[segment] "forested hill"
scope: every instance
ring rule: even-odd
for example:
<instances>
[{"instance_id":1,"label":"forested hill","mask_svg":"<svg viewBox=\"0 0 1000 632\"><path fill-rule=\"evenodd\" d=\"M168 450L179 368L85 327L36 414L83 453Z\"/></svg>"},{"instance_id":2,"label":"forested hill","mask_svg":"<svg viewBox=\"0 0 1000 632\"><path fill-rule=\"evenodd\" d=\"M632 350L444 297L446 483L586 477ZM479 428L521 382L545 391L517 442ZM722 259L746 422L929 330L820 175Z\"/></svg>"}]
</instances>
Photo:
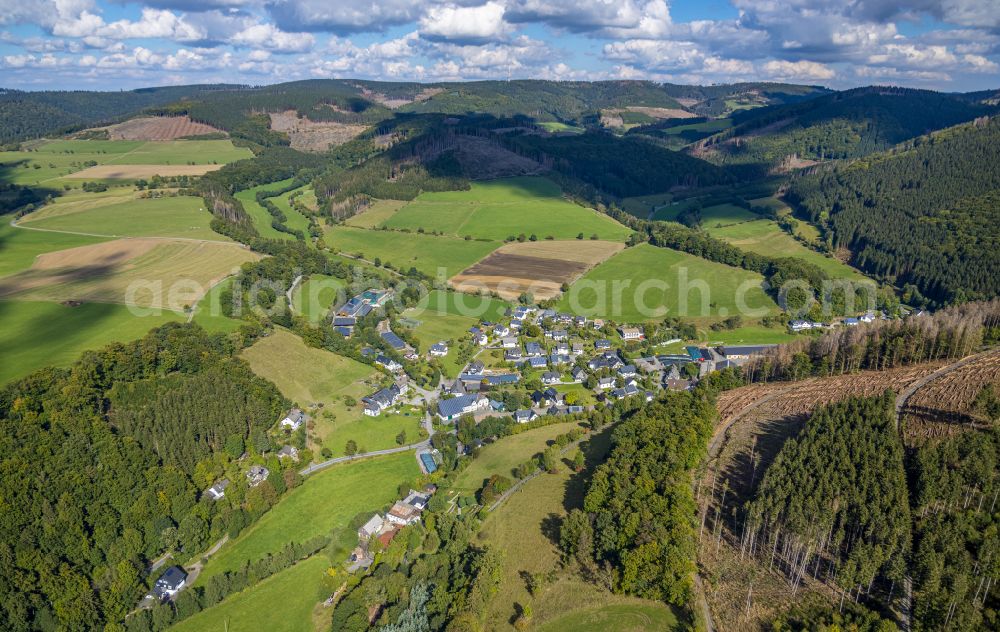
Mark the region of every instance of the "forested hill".
<instances>
[{"instance_id":1,"label":"forested hill","mask_svg":"<svg viewBox=\"0 0 1000 632\"><path fill-rule=\"evenodd\" d=\"M996 108L956 95L902 88L868 87L829 94L792 104L744 111L733 115L734 128L703 142L709 154L719 162L746 164L751 163L770 167L794 156L800 159L820 161L861 157L888 148L917 136L948 127L994 112Z\"/></svg>"},{"instance_id":2,"label":"forested hill","mask_svg":"<svg viewBox=\"0 0 1000 632\"><path fill-rule=\"evenodd\" d=\"M113 122L117 119L135 114L145 108L160 106L220 89L232 88L228 86L201 85L152 88L115 92L75 91L53 91L25 92L14 90L0 90L0 143L37 137L48 134Z\"/></svg>"},{"instance_id":3,"label":"forested hill","mask_svg":"<svg viewBox=\"0 0 1000 632\"><path fill-rule=\"evenodd\" d=\"M723 84L707 86L674 84L667 83L663 84L664 91L696 113L707 116L720 116L739 106L773 106L794 103L832 93L825 87L765 82L746 82L733 84Z\"/></svg>"},{"instance_id":4,"label":"forested hill","mask_svg":"<svg viewBox=\"0 0 1000 632\"><path fill-rule=\"evenodd\" d=\"M236 354L235 344L221 335L210 335L197 326L172 324L151 332L141 340L87 353L69 369L44 369L0 390L0 628L13 631L114 629L146 591L143 576L150 562L166 550L195 552L265 512L284 488L278 475L246 492L249 510L227 502L199 503L199 494L221 475L221 465L249 452L251 459L270 448L265 432L289 404L271 383L257 377ZM232 492L245 483L235 479Z\"/></svg>"},{"instance_id":5,"label":"forested hill","mask_svg":"<svg viewBox=\"0 0 1000 632\"><path fill-rule=\"evenodd\" d=\"M1000 259L996 258L1000 242L1000 117L984 118L918 139L895 148L833 170L795 180L785 198L806 218L824 224L832 236L834 246L850 248L856 265L899 286L910 284L935 304L1000 296Z\"/></svg>"}]
</instances>

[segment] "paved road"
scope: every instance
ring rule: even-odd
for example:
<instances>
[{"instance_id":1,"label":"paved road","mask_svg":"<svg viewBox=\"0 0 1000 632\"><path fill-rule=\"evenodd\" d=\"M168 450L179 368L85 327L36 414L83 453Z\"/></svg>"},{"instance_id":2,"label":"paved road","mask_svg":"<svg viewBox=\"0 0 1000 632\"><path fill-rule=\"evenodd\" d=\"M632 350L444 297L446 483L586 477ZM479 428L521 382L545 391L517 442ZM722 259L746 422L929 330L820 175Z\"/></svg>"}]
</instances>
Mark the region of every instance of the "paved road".
<instances>
[{"instance_id":1,"label":"paved road","mask_svg":"<svg viewBox=\"0 0 1000 632\"><path fill-rule=\"evenodd\" d=\"M347 456L333 458L322 462L312 464L301 470L300 475L305 476L336 464L362 459L375 456L394 454L402 452L417 450L430 447L430 439L421 442L398 447L374 451Z\"/></svg>"}]
</instances>

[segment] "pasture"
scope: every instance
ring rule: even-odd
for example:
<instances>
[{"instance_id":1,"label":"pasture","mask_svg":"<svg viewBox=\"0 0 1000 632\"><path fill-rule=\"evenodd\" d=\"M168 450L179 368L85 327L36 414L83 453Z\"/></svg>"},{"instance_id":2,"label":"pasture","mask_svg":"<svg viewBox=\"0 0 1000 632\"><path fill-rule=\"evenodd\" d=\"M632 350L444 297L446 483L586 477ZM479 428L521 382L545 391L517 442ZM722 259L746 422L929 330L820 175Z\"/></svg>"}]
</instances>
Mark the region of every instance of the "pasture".
<instances>
[{"instance_id":1,"label":"pasture","mask_svg":"<svg viewBox=\"0 0 1000 632\"><path fill-rule=\"evenodd\" d=\"M659 207L669 204L673 200L673 196L670 192L650 195L625 198L621 200L621 208L630 214L640 218L645 219Z\"/></svg>"},{"instance_id":2,"label":"pasture","mask_svg":"<svg viewBox=\"0 0 1000 632\"><path fill-rule=\"evenodd\" d=\"M761 287L763 278L758 274L710 261L682 252L644 244L624 250L591 270L575 283L559 302L558 309L588 316L608 318L621 322L640 322L661 319L668 315L684 318L703 324L741 313L746 317L757 318L778 312L778 307Z\"/></svg>"},{"instance_id":3,"label":"pasture","mask_svg":"<svg viewBox=\"0 0 1000 632\"><path fill-rule=\"evenodd\" d=\"M848 279L862 282L865 278L862 273L832 257L828 257L803 245L783 230L773 221L765 219L757 219L723 226L719 226L714 222L705 221L702 226L712 236L730 243L744 250L774 257L792 257L801 259L816 265L834 279Z\"/></svg>"},{"instance_id":4,"label":"pasture","mask_svg":"<svg viewBox=\"0 0 1000 632\"><path fill-rule=\"evenodd\" d=\"M86 303L74 306L45 301L19 301L0 300L0 359L0 384L22 377L38 369L49 366L69 366L85 350L100 348L112 342L124 342L139 338L153 328L171 321L180 321L183 317L173 312L165 311L160 314L141 317L132 314L126 306L103 303Z\"/></svg>"},{"instance_id":5,"label":"pasture","mask_svg":"<svg viewBox=\"0 0 1000 632\"><path fill-rule=\"evenodd\" d=\"M457 477L451 489L460 493L471 493L480 489L486 479L495 474L513 477L512 470L535 455L542 452L556 436L563 434L578 426L578 422L569 421L536 428L502 438L482 449L478 457L471 462Z\"/></svg>"},{"instance_id":6,"label":"pasture","mask_svg":"<svg viewBox=\"0 0 1000 632\"><path fill-rule=\"evenodd\" d=\"M491 321L495 321L501 318L509 307L506 302L487 296L475 296L452 291L438 290L432 290L421 299L416 306L407 310L407 316L419 319L424 318L430 315L454 315Z\"/></svg>"},{"instance_id":7,"label":"pasture","mask_svg":"<svg viewBox=\"0 0 1000 632\"><path fill-rule=\"evenodd\" d=\"M226 316L222 311L221 298L222 291L232 285L233 278L227 278L213 286L196 305L193 312L190 316L191 320L211 332L229 333L238 329L241 325L245 324L244 321Z\"/></svg>"},{"instance_id":8,"label":"pasture","mask_svg":"<svg viewBox=\"0 0 1000 632\"><path fill-rule=\"evenodd\" d=\"M579 134L585 132L584 128L559 121L541 121L536 124L551 133L566 133Z\"/></svg>"},{"instance_id":9,"label":"pasture","mask_svg":"<svg viewBox=\"0 0 1000 632\"><path fill-rule=\"evenodd\" d=\"M211 134L226 134L221 130L209 125L192 121L188 116L159 116L157 117L138 117L107 127L108 135L110 140L136 140L153 141L176 140L184 137Z\"/></svg>"},{"instance_id":10,"label":"pasture","mask_svg":"<svg viewBox=\"0 0 1000 632\"><path fill-rule=\"evenodd\" d=\"M101 165L93 166L65 176L69 179L88 180L125 180L150 179L156 176L164 177L185 176L200 176L220 168L222 164L184 165Z\"/></svg>"},{"instance_id":11,"label":"pasture","mask_svg":"<svg viewBox=\"0 0 1000 632\"><path fill-rule=\"evenodd\" d=\"M702 223L703 227L714 226L723 226L762 219L761 216L733 204L721 204L701 209Z\"/></svg>"},{"instance_id":12,"label":"pasture","mask_svg":"<svg viewBox=\"0 0 1000 632\"><path fill-rule=\"evenodd\" d=\"M374 446L391 447L395 436L400 430L390 424L374 425L351 425L358 421L367 421L363 414L359 399L377 389L387 378L373 367L324 350L308 347L299 337L284 329L275 329L271 335L260 339L241 353L256 374L272 381L285 396L312 414L314 425L312 430L318 440L340 455L348 436L340 443L327 440L332 436L338 437L353 430L369 440L371 450ZM353 398L356 403L349 407L345 398Z\"/></svg>"},{"instance_id":13,"label":"pasture","mask_svg":"<svg viewBox=\"0 0 1000 632\"><path fill-rule=\"evenodd\" d=\"M330 310L345 286L344 281L335 277L326 275L312 275L301 282L296 288L292 295L292 310L308 319L311 323L319 323L330 315Z\"/></svg>"},{"instance_id":14,"label":"pasture","mask_svg":"<svg viewBox=\"0 0 1000 632\"><path fill-rule=\"evenodd\" d=\"M572 471L565 461L573 455L572 449L563 456L563 462L557 474L544 473L529 481L495 510L487 515L477 539L481 545L499 548L506 553L499 586L486 614L492 630L512 630L516 606L530 604L534 612L533 624L543 630L617 630L630 632L651 629L670 631L678 627L676 616L670 608L661 603L614 595L581 578L574 569L562 570L557 542L558 536L553 533L569 510L581 506L585 487L583 476ZM583 445L589 472L602 461L609 445L610 428L593 436ZM526 589L522 573L545 574L553 571L556 577L532 597ZM485 456L488 450L523 436L506 437L483 452ZM567 430L565 425L551 436ZM537 451L545 448L536 443Z\"/></svg>"},{"instance_id":15,"label":"pasture","mask_svg":"<svg viewBox=\"0 0 1000 632\"><path fill-rule=\"evenodd\" d=\"M312 613L315 605L329 596L330 591L323 591L325 570L332 564L321 554L317 554L256 584L189 618L170 628L174 632L217 632L221 630L279 630L283 632L314 632Z\"/></svg>"},{"instance_id":16,"label":"pasture","mask_svg":"<svg viewBox=\"0 0 1000 632\"><path fill-rule=\"evenodd\" d=\"M422 414L419 409L403 405L400 413L385 413L377 417L371 417L362 415L360 405L354 409L356 417L333 423L332 428L323 439L324 446L329 448L335 456L344 456L347 442L353 439L361 453L397 447L396 437L403 431L406 435L405 444L415 443L426 437L426 432L421 425Z\"/></svg>"},{"instance_id":17,"label":"pasture","mask_svg":"<svg viewBox=\"0 0 1000 632\"><path fill-rule=\"evenodd\" d=\"M310 223L309 219L292 206L288 199L297 191L302 191L301 186L300 188L270 199L286 216L286 225L293 230L300 230L306 238L307 243L312 243L309 237L309 231Z\"/></svg>"},{"instance_id":18,"label":"pasture","mask_svg":"<svg viewBox=\"0 0 1000 632\"><path fill-rule=\"evenodd\" d=\"M765 207L772 210L779 216L789 216L793 215L792 209L781 200L773 196L748 200L752 205ZM808 242L819 242L821 237L819 229L813 224L807 221L796 218L795 234Z\"/></svg>"},{"instance_id":19,"label":"pasture","mask_svg":"<svg viewBox=\"0 0 1000 632\"><path fill-rule=\"evenodd\" d=\"M292 180L287 179L280 181L258 186L236 193L234 197L239 201L250 217L254 226L262 237L268 239L295 239L292 235L277 230L272 227L272 217L268 211L256 201L256 194L260 191L276 191L288 186Z\"/></svg>"},{"instance_id":20,"label":"pasture","mask_svg":"<svg viewBox=\"0 0 1000 632\"><path fill-rule=\"evenodd\" d=\"M563 283L571 283L593 266L608 258L623 248L622 243L592 240L546 241L535 242L515 242L506 244L450 280L450 284L458 290L473 293L479 293L486 289L506 299L516 299L525 291L536 299L543 300L558 296Z\"/></svg>"},{"instance_id":21,"label":"pasture","mask_svg":"<svg viewBox=\"0 0 1000 632\"><path fill-rule=\"evenodd\" d=\"M372 203L365 210L358 214L346 219L344 223L348 226L363 228L375 228L381 226L386 222L401 208L407 203L405 201L391 200L372 200Z\"/></svg>"},{"instance_id":22,"label":"pasture","mask_svg":"<svg viewBox=\"0 0 1000 632\"><path fill-rule=\"evenodd\" d=\"M624 241L632 231L609 217L589 208L577 205L564 199L560 188L550 180L540 177L518 177L473 183L468 191L431 192L423 193L395 213L384 225L389 228L417 230L421 228L428 232L437 232L454 236L502 240L522 234L529 236L534 233L540 239L550 236L556 239L571 239L582 233L588 237L595 233L601 240Z\"/></svg>"},{"instance_id":23,"label":"pasture","mask_svg":"<svg viewBox=\"0 0 1000 632\"><path fill-rule=\"evenodd\" d=\"M36 258L43 253L89 245L108 240L102 237L47 232L30 230L14 227L5 221L0 223L0 278L30 268Z\"/></svg>"},{"instance_id":24,"label":"pasture","mask_svg":"<svg viewBox=\"0 0 1000 632\"><path fill-rule=\"evenodd\" d=\"M198 581L201 585L214 574L238 568L247 561L259 559L265 555L279 550L288 542L302 542L314 536L328 534L344 529L356 515L363 512L374 513L396 499L399 483L416 478L420 473L414 454L409 451L335 465L307 477L302 485L290 491L269 511L235 540L226 544L206 565Z\"/></svg>"},{"instance_id":25,"label":"pasture","mask_svg":"<svg viewBox=\"0 0 1000 632\"><path fill-rule=\"evenodd\" d=\"M470 240L385 230L369 230L340 226L327 228L324 239L328 245L347 254L360 255L365 259L372 260L378 259L404 270L414 267L421 272L436 278L447 279L493 251L499 244L495 242Z\"/></svg>"},{"instance_id":26,"label":"pasture","mask_svg":"<svg viewBox=\"0 0 1000 632\"><path fill-rule=\"evenodd\" d=\"M229 238L210 230L212 215L206 210L202 198L186 196L150 198L138 198L132 193L123 193L113 189L103 194L75 193L57 199L52 203L20 219L19 226L56 231L90 233L113 237L169 237L229 242Z\"/></svg>"},{"instance_id":27,"label":"pasture","mask_svg":"<svg viewBox=\"0 0 1000 632\"><path fill-rule=\"evenodd\" d=\"M479 322L478 318L460 315L435 313L417 308L404 311L403 316L408 319L415 320L420 323L411 329L419 342L419 351L426 354L430 346L440 341L446 341L449 345L449 351L447 355L436 359L442 366L449 377L456 377L462 363L458 359L459 342L469 339L468 330Z\"/></svg>"},{"instance_id":28,"label":"pasture","mask_svg":"<svg viewBox=\"0 0 1000 632\"><path fill-rule=\"evenodd\" d=\"M236 244L171 240L154 238L121 239L40 254L29 269L0 279L0 296L34 300L101 302L120 303L156 310L165 309L179 312L194 306L211 286L230 274L243 263L257 259L258 255Z\"/></svg>"}]
</instances>

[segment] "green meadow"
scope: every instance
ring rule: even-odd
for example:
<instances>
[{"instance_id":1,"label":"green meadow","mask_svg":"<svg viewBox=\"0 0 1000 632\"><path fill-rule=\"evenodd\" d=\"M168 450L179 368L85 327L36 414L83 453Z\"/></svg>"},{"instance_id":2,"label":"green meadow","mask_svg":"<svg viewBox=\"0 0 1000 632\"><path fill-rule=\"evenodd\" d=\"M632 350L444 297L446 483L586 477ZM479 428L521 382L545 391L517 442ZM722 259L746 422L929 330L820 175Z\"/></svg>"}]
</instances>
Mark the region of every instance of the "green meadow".
<instances>
[{"instance_id":1,"label":"green meadow","mask_svg":"<svg viewBox=\"0 0 1000 632\"><path fill-rule=\"evenodd\" d=\"M343 226L333 226L326 231L324 239L328 245L347 254L360 255L369 260L379 259L404 270L414 267L421 272L436 278L440 268L444 268L444 279L449 278L487 255L499 246L499 242L469 240L396 231L359 229Z\"/></svg>"},{"instance_id":2,"label":"green meadow","mask_svg":"<svg viewBox=\"0 0 1000 632\"><path fill-rule=\"evenodd\" d=\"M108 240L107 238L99 237L37 231L14 227L9 224L10 216L3 216L0 225L0 278L30 268L36 257L47 252L94 244Z\"/></svg>"},{"instance_id":3,"label":"green meadow","mask_svg":"<svg viewBox=\"0 0 1000 632\"><path fill-rule=\"evenodd\" d=\"M77 359L84 350L97 349L113 342L124 342L139 338L153 328L171 321L182 321L183 317L173 312L164 310L160 315L140 317L134 315L123 305L104 303L86 303L73 307L54 302L0 300L0 359L0 384L26 375L37 369L49 366L67 366Z\"/></svg>"},{"instance_id":4,"label":"green meadow","mask_svg":"<svg viewBox=\"0 0 1000 632\"><path fill-rule=\"evenodd\" d=\"M577 422L569 421L540 427L505 437L483 448L478 457L469 464L456 479L451 489L461 493L471 493L480 489L487 478L495 473L513 478L512 470L535 455L544 451L555 437L579 426Z\"/></svg>"},{"instance_id":5,"label":"green meadow","mask_svg":"<svg viewBox=\"0 0 1000 632\"><path fill-rule=\"evenodd\" d=\"M573 133L577 134L585 132L584 128L559 121L541 121L536 124L551 133Z\"/></svg>"},{"instance_id":6,"label":"green meadow","mask_svg":"<svg viewBox=\"0 0 1000 632\"><path fill-rule=\"evenodd\" d=\"M763 279L759 274L717 263L675 250L641 244L624 250L592 269L576 282L560 301L558 309L625 322L640 322L661 319L669 315L706 323L741 313L737 303L740 294L746 307L760 310L753 318L778 312L778 307L761 287Z\"/></svg>"},{"instance_id":7,"label":"green meadow","mask_svg":"<svg viewBox=\"0 0 1000 632\"><path fill-rule=\"evenodd\" d=\"M403 481L415 479L420 473L413 451L393 454L335 465L307 477L303 484L287 493L274 507L235 540L225 545L207 564L198 580L200 584L213 575L222 572L234 570L247 561L259 559L267 554L276 552L289 542L302 542L317 535L328 535L347 526L358 513L376 512L397 498L397 488Z\"/></svg>"},{"instance_id":8,"label":"green meadow","mask_svg":"<svg viewBox=\"0 0 1000 632\"><path fill-rule=\"evenodd\" d=\"M254 226L263 238L272 239L295 239L292 235L277 230L272 227L272 217L268 211L256 201L256 194L260 191L274 191L282 189L292 182L291 178L280 181L258 186L236 193L235 198L239 200L253 222Z\"/></svg>"},{"instance_id":9,"label":"green meadow","mask_svg":"<svg viewBox=\"0 0 1000 632\"><path fill-rule=\"evenodd\" d=\"M329 316L331 308L337 299L345 285L344 281L335 277L326 275L312 275L301 282L296 288L292 295L292 310L305 317L312 323L318 323L325 319Z\"/></svg>"},{"instance_id":10,"label":"green meadow","mask_svg":"<svg viewBox=\"0 0 1000 632\"><path fill-rule=\"evenodd\" d=\"M256 584L189 618L170 628L173 632L216 632L227 630L235 632L247 630L269 630L287 632L314 632L313 608L333 591L324 591L326 570L332 565L323 555L317 554Z\"/></svg>"},{"instance_id":11,"label":"green meadow","mask_svg":"<svg viewBox=\"0 0 1000 632\"><path fill-rule=\"evenodd\" d=\"M249 149L236 147L228 140L190 141L119 141L88 140L52 140L26 146L20 151L0 152L0 167L6 172L4 178L19 184L35 184L69 175L94 164L142 165L147 164L222 164L253 156Z\"/></svg>"},{"instance_id":12,"label":"green meadow","mask_svg":"<svg viewBox=\"0 0 1000 632\"><path fill-rule=\"evenodd\" d=\"M228 333L236 330L245 322L238 319L231 318L223 314L221 302L221 294L223 290L231 286L234 278L227 278L214 286L205 294L195 307L191 319L208 331L213 332Z\"/></svg>"},{"instance_id":13,"label":"green meadow","mask_svg":"<svg viewBox=\"0 0 1000 632\"><path fill-rule=\"evenodd\" d=\"M395 214L407 202L395 200L373 200L371 205L360 213L351 217L346 219L344 223L348 226L363 228L375 228L381 226Z\"/></svg>"},{"instance_id":14,"label":"green meadow","mask_svg":"<svg viewBox=\"0 0 1000 632\"><path fill-rule=\"evenodd\" d=\"M832 257L828 257L803 245L783 230L776 222L762 218L749 221L744 221L721 226L717 222L703 221L703 227L712 236L730 243L744 250L770 256L799 258L814 264L823 270L833 279L849 279L859 281L866 279L862 273Z\"/></svg>"},{"instance_id":15,"label":"green meadow","mask_svg":"<svg viewBox=\"0 0 1000 632\"><path fill-rule=\"evenodd\" d=\"M218 241L230 241L230 239L211 230L210 223L212 216L206 209L202 198L186 196L151 198L136 198L131 195L110 195L97 197L93 194L75 194L62 198L21 219L18 223L26 227L69 232L87 232L116 237L172 237Z\"/></svg>"},{"instance_id":16,"label":"green meadow","mask_svg":"<svg viewBox=\"0 0 1000 632\"><path fill-rule=\"evenodd\" d=\"M309 219L293 207L289 201L289 197L293 195L297 191L302 191L304 187L270 199L286 216L286 225L293 230L300 230L306 237L308 243L312 243L309 237L309 231L310 223Z\"/></svg>"},{"instance_id":17,"label":"green meadow","mask_svg":"<svg viewBox=\"0 0 1000 632\"><path fill-rule=\"evenodd\" d=\"M426 437L426 431L421 427L422 412L417 408L403 406L400 413L384 413L376 417L362 415L359 404L357 418L335 423L332 430L324 439L324 446L329 447L335 456L342 456L346 454L345 449L348 441L354 441L362 453L397 447L396 437L403 431L406 436L405 444L415 443Z\"/></svg>"},{"instance_id":18,"label":"green meadow","mask_svg":"<svg viewBox=\"0 0 1000 632\"><path fill-rule=\"evenodd\" d=\"M390 228L417 230L421 228L428 232L437 232L454 236L503 240L511 236L536 234L539 239L551 236L557 239L571 239L582 233L588 237L595 233L604 240L623 241L632 232L607 216L564 199L560 188L550 180L539 177L518 177L482 182L473 182L468 191L428 192L422 194L394 214L384 225Z\"/></svg>"}]
</instances>

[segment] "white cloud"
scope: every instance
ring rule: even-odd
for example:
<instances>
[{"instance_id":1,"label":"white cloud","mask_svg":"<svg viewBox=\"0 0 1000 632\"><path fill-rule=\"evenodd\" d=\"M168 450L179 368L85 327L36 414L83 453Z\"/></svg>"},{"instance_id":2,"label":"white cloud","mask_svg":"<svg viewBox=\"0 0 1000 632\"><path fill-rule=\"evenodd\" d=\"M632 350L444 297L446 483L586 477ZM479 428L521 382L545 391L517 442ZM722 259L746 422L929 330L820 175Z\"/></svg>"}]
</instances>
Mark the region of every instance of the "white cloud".
<instances>
[{"instance_id":1,"label":"white cloud","mask_svg":"<svg viewBox=\"0 0 1000 632\"><path fill-rule=\"evenodd\" d=\"M315 42L314 35L307 33L290 33L282 31L271 24L256 24L245 29L236 34L230 39L231 43L241 46L269 49L278 52L304 52L312 49Z\"/></svg>"},{"instance_id":2,"label":"white cloud","mask_svg":"<svg viewBox=\"0 0 1000 632\"><path fill-rule=\"evenodd\" d=\"M468 42L486 42L505 38L510 30L504 19L505 7L498 2L492 0L480 6L466 7L451 5L430 7L425 15L419 21L421 35L427 38Z\"/></svg>"},{"instance_id":3,"label":"white cloud","mask_svg":"<svg viewBox=\"0 0 1000 632\"><path fill-rule=\"evenodd\" d=\"M83 11L73 19L58 19L52 27L53 35L79 38L94 37L114 39L146 39L155 38L179 41L193 41L205 38L206 33L202 30L169 11L147 8L143 8L139 21L121 20L106 24L102 17L89 11Z\"/></svg>"},{"instance_id":4,"label":"white cloud","mask_svg":"<svg viewBox=\"0 0 1000 632\"><path fill-rule=\"evenodd\" d=\"M381 31L391 26L409 23L417 19L421 12L420 2L413 0L368 0L364 1L344 0L271 0L265 4L277 25L283 29L293 31L328 31L336 33L349 33L369 31Z\"/></svg>"},{"instance_id":5,"label":"white cloud","mask_svg":"<svg viewBox=\"0 0 1000 632\"><path fill-rule=\"evenodd\" d=\"M794 62L779 60L772 60L763 64L762 69L765 76L770 79L789 82L804 81L820 81L833 79L837 74L832 68L820 63L805 60Z\"/></svg>"}]
</instances>

